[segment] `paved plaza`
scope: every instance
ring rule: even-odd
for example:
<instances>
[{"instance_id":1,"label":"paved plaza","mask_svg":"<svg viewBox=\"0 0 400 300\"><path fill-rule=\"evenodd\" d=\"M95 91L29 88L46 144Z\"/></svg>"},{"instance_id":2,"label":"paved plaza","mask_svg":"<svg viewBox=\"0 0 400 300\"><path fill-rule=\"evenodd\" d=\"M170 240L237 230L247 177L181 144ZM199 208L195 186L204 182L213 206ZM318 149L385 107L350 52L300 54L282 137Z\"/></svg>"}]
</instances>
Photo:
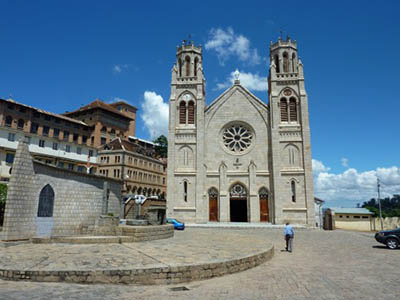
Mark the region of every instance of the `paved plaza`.
<instances>
[{"instance_id":1,"label":"paved plaza","mask_svg":"<svg viewBox=\"0 0 400 300\"><path fill-rule=\"evenodd\" d=\"M163 258L168 259L171 250L176 246L176 251L182 260L189 260L197 255L201 257L231 257L228 250L219 251L217 247L213 247L217 240L222 239L226 245L232 245L232 253L238 249L253 249L264 243L268 246L271 242L275 247L274 257L260 266L238 273L201 281L196 281L174 285L126 285L98 284L42 283L22 281L0 281L1 299L400 299L400 250L389 250L375 241L372 233L365 233L338 231L325 231L296 229L294 244L294 253L283 252L284 242L281 229L218 229L189 228L183 232L176 232L174 239L150 242L154 251L164 251ZM17 247L25 248L27 255L26 260L29 260L29 248L33 245L21 245L7 248L10 253ZM110 248L122 261L121 248ZM123 247L123 245L91 245L95 247ZM110 255L108 262L112 264L115 259ZM135 259L126 257L127 261L134 263ZM67 247L73 252L77 245ZM137 247L145 247L145 243L140 243ZM31 250L31 257L37 255ZM84 258L90 261L90 254ZM104 260L98 264L108 264ZM68 245L56 245L61 248Z\"/></svg>"}]
</instances>

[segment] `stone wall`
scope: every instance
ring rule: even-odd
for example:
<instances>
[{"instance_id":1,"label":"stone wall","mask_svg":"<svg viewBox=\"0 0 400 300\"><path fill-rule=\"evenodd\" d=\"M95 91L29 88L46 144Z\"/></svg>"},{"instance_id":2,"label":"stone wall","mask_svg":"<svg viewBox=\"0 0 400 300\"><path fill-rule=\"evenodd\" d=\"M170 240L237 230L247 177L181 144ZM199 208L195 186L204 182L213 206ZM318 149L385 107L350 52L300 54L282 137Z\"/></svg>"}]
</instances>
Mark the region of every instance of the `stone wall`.
<instances>
[{"instance_id":1,"label":"stone wall","mask_svg":"<svg viewBox=\"0 0 400 300\"><path fill-rule=\"evenodd\" d=\"M392 217L390 218L383 218L383 230L388 230L395 229L400 227L400 217ZM372 230L377 231L378 231L382 230L381 221L380 223L380 218L373 218L372 221Z\"/></svg>"},{"instance_id":2,"label":"stone wall","mask_svg":"<svg viewBox=\"0 0 400 300\"><path fill-rule=\"evenodd\" d=\"M1 240L13 240L26 239L37 236L51 236L74 235L80 234L82 227L94 225L97 218L103 214L112 213L116 216L120 216L120 205L122 181L105 178L89 174L81 173L59 168L31 160L27 142L19 142L8 187L8 191L3 229ZM38 217L39 197L42 189L49 184L54 192L54 200L52 217Z\"/></svg>"}]
</instances>

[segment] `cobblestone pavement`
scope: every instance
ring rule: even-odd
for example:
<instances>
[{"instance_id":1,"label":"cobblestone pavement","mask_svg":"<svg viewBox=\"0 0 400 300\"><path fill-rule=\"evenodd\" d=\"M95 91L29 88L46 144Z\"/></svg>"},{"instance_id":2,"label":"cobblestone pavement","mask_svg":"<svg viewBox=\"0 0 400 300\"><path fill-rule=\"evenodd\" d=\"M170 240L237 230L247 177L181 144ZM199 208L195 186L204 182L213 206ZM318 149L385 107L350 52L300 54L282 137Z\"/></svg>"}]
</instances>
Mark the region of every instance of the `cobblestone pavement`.
<instances>
[{"instance_id":1,"label":"cobblestone pavement","mask_svg":"<svg viewBox=\"0 0 400 300\"><path fill-rule=\"evenodd\" d=\"M192 251L196 249L196 239L207 234L211 239L205 244L212 245L212 236L222 236L229 241L235 237L239 242L244 235L258 238L275 244L275 256L269 261L255 268L242 272L213 279L170 286L106 285L84 285L60 283L44 283L0 281L0 299L7 299L400 299L400 250L389 250L374 241L373 234L341 231L330 231L296 230L293 253L283 252L284 243L281 230L271 229L235 230L213 229L190 229L182 233L176 233L177 238L182 238Z\"/></svg>"},{"instance_id":2,"label":"cobblestone pavement","mask_svg":"<svg viewBox=\"0 0 400 300\"><path fill-rule=\"evenodd\" d=\"M208 230L193 229L182 232L177 232L174 238L146 242L117 244L24 244L0 249L0 269L29 270L43 270L47 271L60 270L66 271L71 270L78 270L127 269L149 267L160 267L219 262L247 256L260 252L271 247L271 243L264 239L260 239L256 233L241 231L232 232L225 230L214 231L211 235Z\"/></svg>"}]
</instances>

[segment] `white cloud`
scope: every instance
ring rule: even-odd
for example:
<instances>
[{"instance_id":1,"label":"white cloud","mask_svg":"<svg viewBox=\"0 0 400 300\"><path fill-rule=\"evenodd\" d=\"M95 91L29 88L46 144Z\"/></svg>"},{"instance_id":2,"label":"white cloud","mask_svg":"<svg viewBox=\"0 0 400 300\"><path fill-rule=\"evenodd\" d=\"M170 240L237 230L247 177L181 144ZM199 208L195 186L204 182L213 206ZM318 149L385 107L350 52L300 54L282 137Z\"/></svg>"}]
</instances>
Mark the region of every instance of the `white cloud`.
<instances>
[{"instance_id":1,"label":"white cloud","mask_svg":"<svg viewBox=\"0 0 400 300\"><path fill-rule=\"evenodd\" d=\"M162 97L154 92L150 91L144 91L144 101L142 105L142 110L141 117L147 129L149 130L152 141L162 134L168 137L168 128L169 108L169 104L165 103Z\"/></svg>"},{"instance_id":2,"label":"white cloud","mask_svg":"<svg viewBox=\"0 0 400 300\"><path fill-rule=\"evenodd\" d=\"M113 66L113 72L116 73L120 73L124 70L128 69L128 65L126 64L117 64Z\"/></svg>"},{"instance_id":3,"label":"white cloud","mask_svg":"<svg viewBox=\"0 0 400 300\"><path fill-rule=\"evenodd\" d=\"M251 65L259 64L261 60L257 50L250 47L250 43L249 39L242 35L235 34L232 28L228 26L227 30L219 28L212 28L210 31L210 39L206 42L205 47L206 50L212 50L216 51L220 64L224 65L227 60L232 56L237 56L240 61L246 62Z\"/></svg>"},{"instance_id":4,"label":"white cloud","mask_svg":"<svg viewBox=\"0 0 400 300\"><path fill-rule=\"evenodd\" d=\"M343 167L349 167L348 162L350 161L346 158L342 158L341 161Z\"/></svg>"},{"instance_id":5,"label":"white cloud","mask_svg":"<svg viewBox=\"0 0 400 300\"><path fill-rule=\"evenodd\" d=\"M381 197L387 197L400 192L400 168L395 166L388 168L378 168L374 170L359 172L355 168L350 168L339 174L329 173L329 168L324 166L322 162L313 159L313 166L314 188L315 195L320 198L327 201L334 200L347 200L357 202L364 202L377 197L377 177L379 177L381 181Z\"/></svg>"},{"instance_id":6,"label":"white cloud","mask_svg":"<svg viewBox=\"0 0 400 300\"><path fill-rule=\"evenodd\" d=\"M250 90L255 91L266 91L268 86L268 77L263 77L258 74L240 72L239 79L241 84ZM216 90L225 89L233 85L235 78L234 73L236 72L232 71L224 83L217 83L217 88L216 86Z\"/></svg>"},{"instance_id":7,"label":"white cloud","mask_svg":"<svg viewBox=\"0 0 400 300\"><path fill-rule=\"evenodd\" d=\"M330 168L325 166L321 161L314 159L312 159L312 167L313 175L316 175L323 172L327 172L331 169Z\"/></svg>"}]
</instances>

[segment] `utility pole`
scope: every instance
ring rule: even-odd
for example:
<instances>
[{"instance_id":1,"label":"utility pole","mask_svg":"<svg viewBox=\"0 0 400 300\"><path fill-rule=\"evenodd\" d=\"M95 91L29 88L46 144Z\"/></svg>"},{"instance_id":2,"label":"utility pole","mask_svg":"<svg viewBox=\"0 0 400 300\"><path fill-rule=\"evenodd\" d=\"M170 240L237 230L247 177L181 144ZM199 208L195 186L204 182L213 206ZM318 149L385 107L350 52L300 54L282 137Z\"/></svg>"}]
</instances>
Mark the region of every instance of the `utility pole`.
<instances>
[{"instance_id":1,"label":"utility pole","mask_svg":"<svg viewBox=\"0 0 400 300\"><path fill-rule=\"evenodd\" d=\"M378 177L377 180L377 186L378 196L379 212L381 226L381 230L383 230L383 226L382 213L381 207L380 196L380 182Z\"/></svg>"}]
</instances>

